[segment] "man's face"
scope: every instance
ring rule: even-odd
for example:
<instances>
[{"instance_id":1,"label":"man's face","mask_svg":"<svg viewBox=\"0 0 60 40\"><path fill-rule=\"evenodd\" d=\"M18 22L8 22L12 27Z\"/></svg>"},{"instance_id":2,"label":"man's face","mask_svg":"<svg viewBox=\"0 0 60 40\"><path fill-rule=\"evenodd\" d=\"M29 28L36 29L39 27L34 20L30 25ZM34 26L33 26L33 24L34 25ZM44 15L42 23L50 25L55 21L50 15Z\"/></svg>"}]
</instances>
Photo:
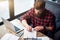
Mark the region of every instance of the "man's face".
<instances>
[{"instance_id":1,"label":"man's face","mask_svg":"<svg viewBox=\"0 0 60 40\"><path fill-rule=\"evenodd\" d=\"M37 15L42 13L44 11L41 9L39 10L35 9L35 14Z\"/></svg>"}]
</instances>

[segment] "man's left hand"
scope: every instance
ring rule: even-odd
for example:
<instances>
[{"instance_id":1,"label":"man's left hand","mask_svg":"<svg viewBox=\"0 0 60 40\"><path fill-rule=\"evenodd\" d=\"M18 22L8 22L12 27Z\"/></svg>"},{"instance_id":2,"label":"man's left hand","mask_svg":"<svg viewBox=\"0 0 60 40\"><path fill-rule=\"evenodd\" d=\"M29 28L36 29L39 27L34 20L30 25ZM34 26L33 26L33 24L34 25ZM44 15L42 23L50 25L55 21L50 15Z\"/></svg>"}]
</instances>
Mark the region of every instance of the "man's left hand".
<instances>
[{"instance_id":1,"label":"man's left hand","mask_svg":"<svg viewBox=\"0 0 60 40\"><path fill-rule=\"evenodd\" d=\"M43 30L45 28L42 26L37 26L33 29L36 31Z\"/></svg>"}]
</instances>

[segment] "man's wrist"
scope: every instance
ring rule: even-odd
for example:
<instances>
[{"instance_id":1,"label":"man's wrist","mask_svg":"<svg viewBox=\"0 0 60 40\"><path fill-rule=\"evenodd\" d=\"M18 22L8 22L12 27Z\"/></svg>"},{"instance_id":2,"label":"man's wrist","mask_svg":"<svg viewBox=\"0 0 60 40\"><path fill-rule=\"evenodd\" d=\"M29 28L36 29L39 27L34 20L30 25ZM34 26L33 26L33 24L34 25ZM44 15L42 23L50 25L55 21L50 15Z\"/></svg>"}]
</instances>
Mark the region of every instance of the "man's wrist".
<instances>
[{"instance_id":1,"label":"man's wrist","mask_svg":"<svg viewBox=\"0 0 60 40\"><path fill-rule=\"evenodd\" d=\"M44 29L43 25L42 27L42 31Z\"/></svg>"},{"instance_id":2,"label":"man's wrist","mask_svg":"<svg viewBox=\"0 0 60 40\"><path fill-rule=\"evenodd\" d=\"M26 28L29 28L31 26L27 25L26 24Z\"/></svg>"}]
</instances>

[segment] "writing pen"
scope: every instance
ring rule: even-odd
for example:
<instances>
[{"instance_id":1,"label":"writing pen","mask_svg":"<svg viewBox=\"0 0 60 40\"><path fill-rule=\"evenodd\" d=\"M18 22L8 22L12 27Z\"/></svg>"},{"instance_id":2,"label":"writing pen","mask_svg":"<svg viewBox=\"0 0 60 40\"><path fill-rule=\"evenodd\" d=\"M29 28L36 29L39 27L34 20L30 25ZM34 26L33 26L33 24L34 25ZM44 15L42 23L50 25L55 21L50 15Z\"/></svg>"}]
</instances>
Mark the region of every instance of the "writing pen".
<instances>
[{"instance_id":1,"label":"writing pen","mask_svg":"<svg viewBox=\"0 0 60 40\"><path fill-rule=\"evenodd\" d=\"M17 34L23 31L24 29L21 30L16 33Z\"/></svg>"}]
</instances>

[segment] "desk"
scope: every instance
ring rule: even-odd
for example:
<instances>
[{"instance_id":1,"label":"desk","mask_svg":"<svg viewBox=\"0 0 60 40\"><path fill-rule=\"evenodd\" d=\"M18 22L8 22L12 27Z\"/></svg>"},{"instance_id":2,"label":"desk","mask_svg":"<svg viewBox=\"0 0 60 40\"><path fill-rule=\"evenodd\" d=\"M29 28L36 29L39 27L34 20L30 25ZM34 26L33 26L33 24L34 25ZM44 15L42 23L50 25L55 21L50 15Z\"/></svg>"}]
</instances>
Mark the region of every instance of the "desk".
<instances>
[{"instance_id":1,"label":"desk","mask_svg":"<svg viewBox=\"0 0 60 40\"><path fill-rule=\"evenodd\" d=\"M20 20L16 19L15 19L11 21L12 24L21 29L25 28L21 25ZM51 40L52 40L52 39L45 35L40 32L37 32L37 37L47 37ZM24 40L23 35L18 39L20 40Z\"/></svg>"}]
</instances>

